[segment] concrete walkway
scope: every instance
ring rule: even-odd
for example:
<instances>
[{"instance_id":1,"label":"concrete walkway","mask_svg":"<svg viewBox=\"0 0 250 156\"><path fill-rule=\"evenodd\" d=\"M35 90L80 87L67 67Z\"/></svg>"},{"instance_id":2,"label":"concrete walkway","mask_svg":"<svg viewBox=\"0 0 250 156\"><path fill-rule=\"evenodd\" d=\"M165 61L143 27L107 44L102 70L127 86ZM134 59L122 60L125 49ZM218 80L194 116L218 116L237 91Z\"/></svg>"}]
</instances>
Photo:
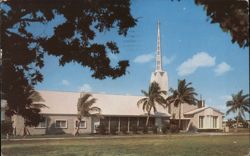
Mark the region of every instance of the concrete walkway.
<instances>
[{"instance_id":1,"label":"concrete walkway","mask_svg":"<svg viewBox=\"0 0 250 156\"><path fill-rule=\"evenodd\" d=\"M90 136L84 136L78 137L80 136L73 137L75 136L69 137L52 137L34 138L20 138L10 139L7 141L11 141L32 140L58 140L75 139L107 139L124 138L153 138L160 137L158 138L165 137L188 137L205 136L220 136L237 135L244 135L249 136L249 133L186 133L184 134L167 134L163 135L159 134L152 134L146 135L148 134L134 135L115 135L117 136L111 135L106 135L100 136L102 135ZM1 141L6 141L8 140L6 139L1 139Z\"/></svg>"}]
</instances>

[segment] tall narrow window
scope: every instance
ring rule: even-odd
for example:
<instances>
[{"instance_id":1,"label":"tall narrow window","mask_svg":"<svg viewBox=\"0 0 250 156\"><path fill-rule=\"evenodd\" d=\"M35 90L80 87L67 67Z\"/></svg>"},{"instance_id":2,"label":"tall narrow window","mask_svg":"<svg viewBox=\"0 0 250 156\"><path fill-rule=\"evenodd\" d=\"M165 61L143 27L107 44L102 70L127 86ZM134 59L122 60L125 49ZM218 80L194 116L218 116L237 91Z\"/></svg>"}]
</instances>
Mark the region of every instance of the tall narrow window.
<instances>
[{"instance_id":1,"label":"tall narrow window","mask_svg":"<svg viewBox=\"0 0 250 156\"><path fill-rule=\"evenodd\" d=\"M203 126L204 116L199 116L199 128L203 128Z\"/></svg>"},{"instance_id":2,"label":"tall narrow window","mask_svg":"<svg viewBox=\"0 0 250 156\"><path fill-rule=\"evenodd\" d=\"M217 116L213 116L213 128L217 128L217 119L218 117Z\"/></svg>"}]
</instances>

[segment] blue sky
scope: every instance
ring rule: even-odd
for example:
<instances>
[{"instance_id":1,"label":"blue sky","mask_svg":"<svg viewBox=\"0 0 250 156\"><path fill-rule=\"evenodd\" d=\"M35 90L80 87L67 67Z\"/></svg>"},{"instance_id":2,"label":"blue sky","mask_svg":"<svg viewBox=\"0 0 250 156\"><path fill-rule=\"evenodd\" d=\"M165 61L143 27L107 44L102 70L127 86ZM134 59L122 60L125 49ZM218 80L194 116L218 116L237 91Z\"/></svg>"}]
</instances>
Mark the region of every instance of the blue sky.
<instances>
[{"instance_id":1,"label":"blue sky","mask_svg":"<svg viewBox=\"0 0 250 156\"><path fill-rule=\"evenodd\" d=\"M206 101L206 105L215 107L224 112L226 111L225 102L230 99L230 95L243 89L246 94L248 92L249 82L249 53L247 48L243 49L236 44L231 44L231 36L221 30L218 24L211 24L206 20L208 19L205 12L201 6L196 6L193 1L171 1L159 0L155 1L149 0L132 0L131 12L134 17L138 18L138 22L137 26L129 31L127 37L118 36L116 28L109 32L98 34L95 40L100 43L110 40L115 40L120 48L120 54L110 56L114 65L119 59L129 59L130 65L125 76L113 80L109 78L102 80L93 79L88 68L84 68L76 63L68 64L63 67L58 66L58 60L54 57L45 57L45 66L42 70L44 77L44 81L36 86L36 89L41 90L74 91L89 91L103 93L141 95L141 89L147 90L151 74L155 68L155 59L157 31L157 20L160 20L161 34L161 45L164 64L164 68L167 72L169 77L169 87L176 88L178 79L185 79L192 84L196 90ZM48 33L54 33L40 28L37 34ZM63 22L63 18L57 18L52 24Z\"/></svg>"}]
</instances>

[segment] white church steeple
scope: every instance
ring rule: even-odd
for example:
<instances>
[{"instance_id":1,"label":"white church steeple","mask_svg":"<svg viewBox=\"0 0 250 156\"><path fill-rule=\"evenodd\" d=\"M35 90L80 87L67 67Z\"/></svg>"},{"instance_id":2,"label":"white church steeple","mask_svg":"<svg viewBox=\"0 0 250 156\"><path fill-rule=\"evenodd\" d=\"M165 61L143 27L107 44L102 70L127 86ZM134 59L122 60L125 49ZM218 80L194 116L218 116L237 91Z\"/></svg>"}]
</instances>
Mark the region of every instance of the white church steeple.
<instances>
[{"instance_id":1,"label":"white church steeple","mask_svg":"<svg viewBox=\"0 0 250 156\"><path fill-rule=\"evenodd\" d=\"M158 20L157 27L157 46L156 61L156 71L162 71L162 63L161 48L160 33L160 24Z\"/></svg>"},{"instance_id":2,"label":"white church steeple","mask_svg":"<svg viewBox=\"0 0 250 156\"><path fill-rule=\"evenodd\" d=\"M161 46L160 29L160 24L158 20L157 27L157 41L156 58L156 70L152 73L151 78L151 82L150 80L151 84L153 82L157 82L159 85L161 89L161 90L168 91L168 77L167 72L163 70L162 65L162 55Z\"/></svg>"}]
</instances>

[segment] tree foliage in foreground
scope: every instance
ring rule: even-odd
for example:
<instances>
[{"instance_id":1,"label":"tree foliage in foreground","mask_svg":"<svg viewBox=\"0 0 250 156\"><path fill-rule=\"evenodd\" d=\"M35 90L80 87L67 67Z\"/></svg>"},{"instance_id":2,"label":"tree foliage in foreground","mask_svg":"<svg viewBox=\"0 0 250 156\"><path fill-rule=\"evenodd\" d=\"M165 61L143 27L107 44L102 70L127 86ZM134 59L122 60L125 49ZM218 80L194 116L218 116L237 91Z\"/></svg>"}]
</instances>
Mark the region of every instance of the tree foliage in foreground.
<instances>
[{"instance_id":1,"label":"tree foliage in foreground","mask_svg":"<svg viewBox=\"0 0 250 156\"><path fill-rule=\"evenodd\" d=\"M246 0L195 0L196 5L202 5L207 14L210 18L211 19L211 23L218 23L223 31L225 32L229 32L232 38L232 42L235 43L235 42L241 47L249 47L249 2Z\"/></svg>"},{"instance_id":2,"label":"tree foliage in foreground","mask_svg":"<svg viewBox=\"0 0 250 156\"><path fill-rule=\"evenodd\" d=\"M130 15L130 1L97 0L93 1L89 0L73 0L75 1L61 0L48 1L40 0L32 1L22 0L18 1L9 1L1 2L1 48L3 52L1 77L3 82L1 95L4 92L4 97L7 101L8 105L7 110L8 115L17 114L23 116L27 116L27 114L38 114L38 110L31 109L31 101L29 101L27 92L34 89L34 85L43 81L43 76L40 71L44 64L44 56L49 55L56 56L59 60L59 64L63 66L68 63L74 62L90 69L94 78L103 79L107 77L116 78L124 75L129 64L127 60L120 60L116 66L111 66L111 62L108 56L108 52L115 54L119 54L119 49L116 44L112 39L103 43L95 43L96 34L115 29L119 35L126 36L128 29L136 26L136 20ZM55 26L52 35L47 34L37 35L32 31L27 28L34 27L37 23L46 26L55 19L59 19L61 15L65 19L64 23ZM28 118L32 122L32 118Z\"/></svg>"}]
</instances>

